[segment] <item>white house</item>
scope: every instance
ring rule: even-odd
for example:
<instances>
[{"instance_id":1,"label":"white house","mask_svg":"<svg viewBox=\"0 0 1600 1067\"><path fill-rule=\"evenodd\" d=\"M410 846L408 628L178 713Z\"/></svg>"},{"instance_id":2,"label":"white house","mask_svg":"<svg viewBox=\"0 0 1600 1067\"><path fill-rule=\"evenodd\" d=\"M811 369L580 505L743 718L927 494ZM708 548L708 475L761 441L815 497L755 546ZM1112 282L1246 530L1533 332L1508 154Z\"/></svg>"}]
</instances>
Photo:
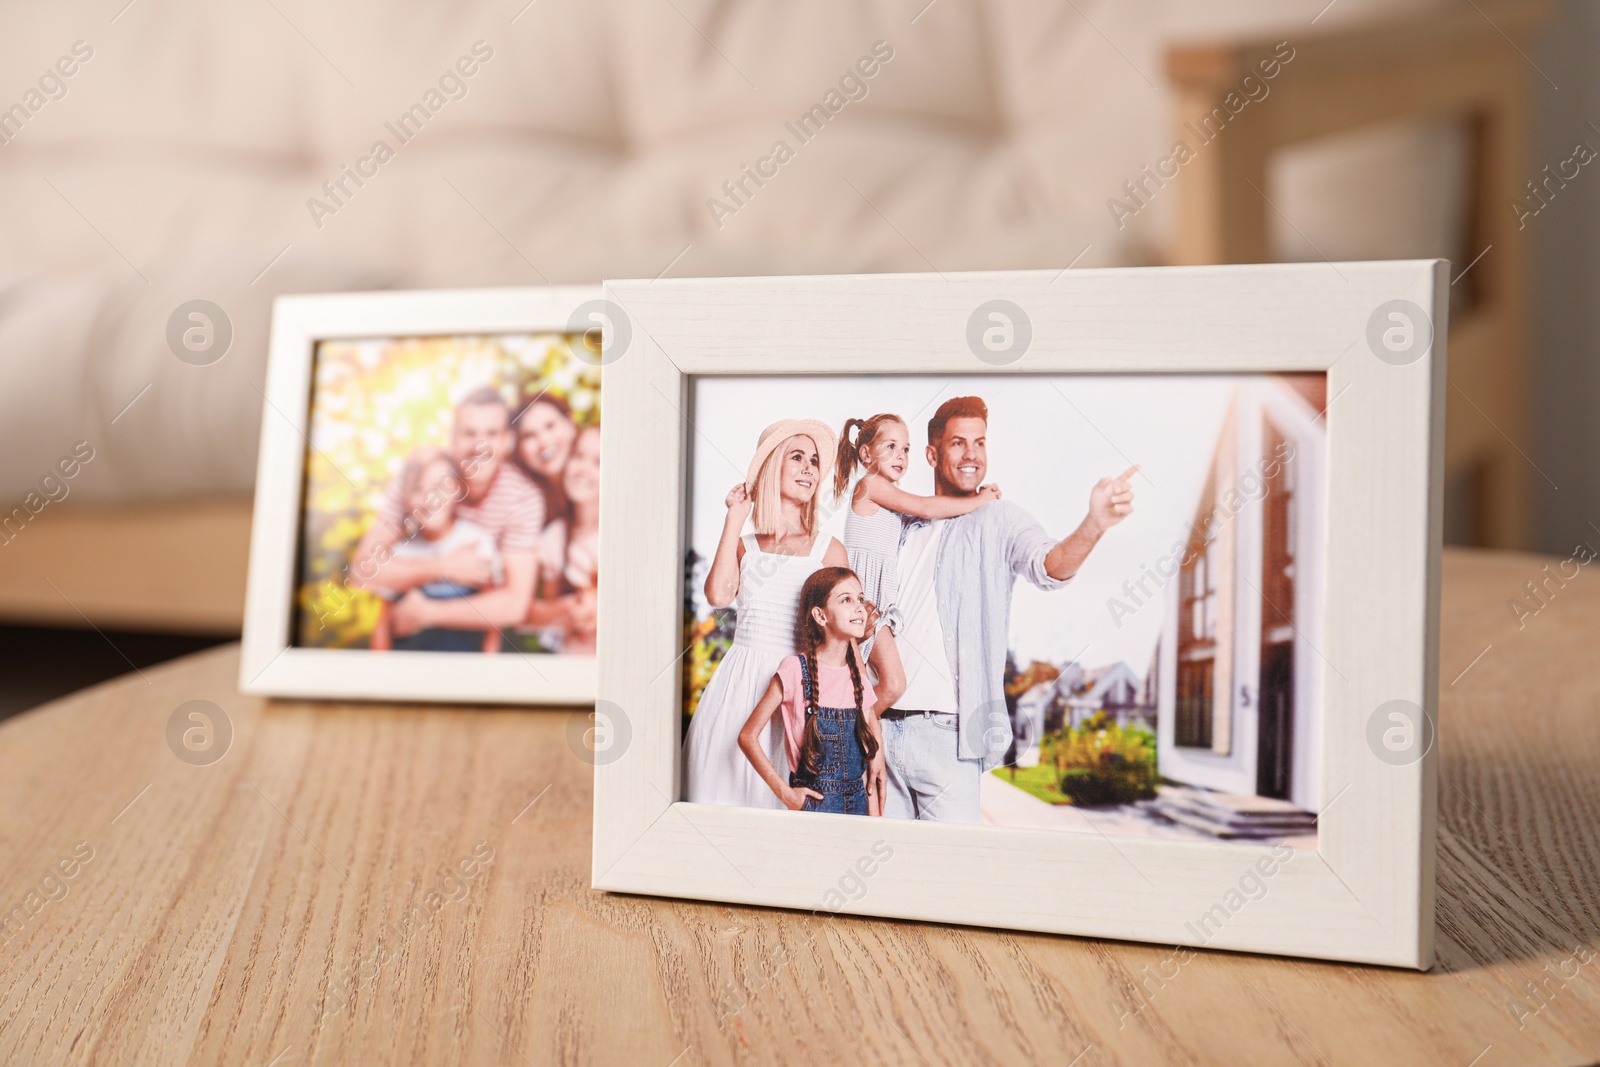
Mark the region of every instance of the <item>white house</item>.
<instances>
[{"instance_id":1,"label":"white house","mask_svg":"<svg viewBox=\"0 0 1600 1067\"><path fill-rule=\"evenodd\" d=\"M1073 727L1079 727L1097 713L1104 711L1109 719L1124 727L1133 726L1153 729L1156 716L1156 705L1144 702L1144 682L1125 661L1085 671L1077 689L1065 697L1070 716L1068 722Z\"/></svg>"},{"instance_id":2,"label":"white house","mask_svg":"<svg viewBox=\"0 0 1600 1067\"><path fill-rule=\"evenodd\" d=\"M1240 386L1215 444L1209 477L1197 503L1187 552L1168 562L1180 579L1166 583L1167 610L1158 652L1158 768L1163 777L1220 792L1281 799L1312 813L1320 806L1319 745L1321 718L1324 506L1326 434L1319 413L1326 401L1326 381L1321 375L1255 379Z\"/></svg>"}]
</instances>

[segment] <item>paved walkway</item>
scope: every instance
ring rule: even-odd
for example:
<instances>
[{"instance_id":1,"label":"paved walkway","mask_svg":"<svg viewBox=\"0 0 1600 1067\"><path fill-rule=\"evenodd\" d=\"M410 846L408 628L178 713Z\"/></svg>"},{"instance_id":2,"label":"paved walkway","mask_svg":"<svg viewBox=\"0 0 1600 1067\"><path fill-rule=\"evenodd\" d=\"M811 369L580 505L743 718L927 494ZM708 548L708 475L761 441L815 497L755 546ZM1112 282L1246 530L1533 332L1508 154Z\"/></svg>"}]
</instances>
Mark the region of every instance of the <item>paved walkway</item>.
<instances>
[{"instance_id":1,"label":"paved walkway","mask_svg":"<svg viewBox=\"0 0 1600 1067\"><path fill-rule=\"evenodd\" d=\"M1046 803L990 772L983 775L981 791L981 819L984 824L1011 828L1046 829L1074 832L1209 842L1214 843L1220 839L1196 829L1172 823L1151 813L1144 802L1107 807L1089 808ZM1295 847L1316 849L1315 834L1288 839L1287 843Z\"/></svg>"}]
</instances>

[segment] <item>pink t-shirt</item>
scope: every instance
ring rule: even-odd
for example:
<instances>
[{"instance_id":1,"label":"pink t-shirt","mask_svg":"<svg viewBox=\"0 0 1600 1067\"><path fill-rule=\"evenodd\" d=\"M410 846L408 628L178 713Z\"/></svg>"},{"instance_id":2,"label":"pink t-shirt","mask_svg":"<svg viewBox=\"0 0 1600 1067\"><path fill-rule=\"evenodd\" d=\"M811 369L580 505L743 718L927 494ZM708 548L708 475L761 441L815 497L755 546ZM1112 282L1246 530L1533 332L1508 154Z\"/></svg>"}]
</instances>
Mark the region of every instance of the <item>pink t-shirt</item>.
<instances>
[{"instance_id":1,"label":"pink t-shirt","mask_svg":"<svg viewBox=\"0 0 1600 1067\"><path fill-rule=\"evenodd\" d=\"M800 656L790 655L782 660L776 672L783 690L783 698L780 707L784 726L785 742L791 768L798 766L800 744L805 723L806 704L803 692ZM849 665L830 666L813 661L821 680L818 695L818 707L855 708L854 686ZM870 709L876 701L874 689L864 672L862 678L862 709Z\"/></svg>"}]
</instances>

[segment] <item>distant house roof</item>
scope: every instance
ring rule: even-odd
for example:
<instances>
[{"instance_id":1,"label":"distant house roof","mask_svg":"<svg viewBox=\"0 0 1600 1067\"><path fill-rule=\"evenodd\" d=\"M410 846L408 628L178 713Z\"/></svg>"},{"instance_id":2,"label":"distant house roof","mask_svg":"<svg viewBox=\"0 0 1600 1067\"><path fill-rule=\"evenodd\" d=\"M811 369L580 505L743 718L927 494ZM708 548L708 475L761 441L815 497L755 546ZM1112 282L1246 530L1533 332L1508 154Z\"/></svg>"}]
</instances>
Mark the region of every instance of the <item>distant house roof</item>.
<instances>
[{"instance_id":1,"label":"distant house roof","mask_svg":"<svg viewBox=\"0 0 1600 1067\"><path fill-rule=\"evenodd\" d=\"M1061 666L1060 676L1050 681L1037 683L1018 697L1017 704L1019 709L1045 705L1058 698L1080 707L1102 707L1116 685L1126 684L1134 704L1144 702L1143 681L1125 661L1093 668L1084 668L1076 663L1069 662Z\"/></svg>"},{"instance_id":2,"label":"distant house roof","mask_svg":"<svg viewBox=\"0 0 1600 1067\"><path fill-rule=\"evenodd\" d=\"M1055 681L1036 684L1027 690L1017 698L1017 709L1030 709L1037 705L1048 705L1055 695Z\"/></svg>"},{"instance_id":3,"label":"distant house roof","mask_svg":"<svg viewBox=\"0 0 1600 1067\"><path fill-rule=\"evenodd\" d=\"M1082 706L1098 707L1103 705L1114 688L1119 685L1126 685L1131 695L1136 699L1141 685L1141 680L1124 661L1084 671L1082 689L1068 697L1072 703Z\"/></svg>"}]
</instances>

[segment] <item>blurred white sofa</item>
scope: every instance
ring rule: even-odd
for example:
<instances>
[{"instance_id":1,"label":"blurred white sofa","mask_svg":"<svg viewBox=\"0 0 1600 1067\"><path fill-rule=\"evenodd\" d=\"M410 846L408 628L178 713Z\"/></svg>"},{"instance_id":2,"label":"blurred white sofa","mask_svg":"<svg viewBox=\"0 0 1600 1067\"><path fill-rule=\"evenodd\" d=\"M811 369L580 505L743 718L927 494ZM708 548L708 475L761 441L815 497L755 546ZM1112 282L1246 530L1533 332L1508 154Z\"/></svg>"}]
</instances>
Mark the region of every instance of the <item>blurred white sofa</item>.
<instances>
[{"instance_id":1,"label":"blurred white sofa","mask_svg":"<svg viewBox=\"0 0 1600 1067\"><path fill-rule=\"evenodd\" d=\"M0 142L0 511L12 511L80 441L94 449L62 499L0 543L0 617L205 630L237 629L270 304L276 293L314 290L590 282L619 277L1052 267L1274 258L1472 257L1481 243L1484 158L1456 120L1478 116L1484 76L1499 93L1519 62L1487 18L1432 3L1113 0L818 0L464 0L458 3L150 0L67 1L0 11ZM1179 120L1207 110L1283 40L1293 55L1227 131L1173 182L1130 201L1127 184L1170 152ZM236 331L226 358L202 368L175 359L165 340L168 315L194 297L221 305ZM1513 34L1532 24L1525 5L1486 5ZM1419 76L1438 91L1425 108L1404 106ZM1490 158L1517 152L1519 132L1501 127ZM1271 202L1242 195L1237 175L1254 173ZM1520 271L1512 253L1484 273ZM1431 120L1408 128L1384 125L1395 116ZM782 139L793 158L763 163Z\"/></svg>"}]
</instances>

